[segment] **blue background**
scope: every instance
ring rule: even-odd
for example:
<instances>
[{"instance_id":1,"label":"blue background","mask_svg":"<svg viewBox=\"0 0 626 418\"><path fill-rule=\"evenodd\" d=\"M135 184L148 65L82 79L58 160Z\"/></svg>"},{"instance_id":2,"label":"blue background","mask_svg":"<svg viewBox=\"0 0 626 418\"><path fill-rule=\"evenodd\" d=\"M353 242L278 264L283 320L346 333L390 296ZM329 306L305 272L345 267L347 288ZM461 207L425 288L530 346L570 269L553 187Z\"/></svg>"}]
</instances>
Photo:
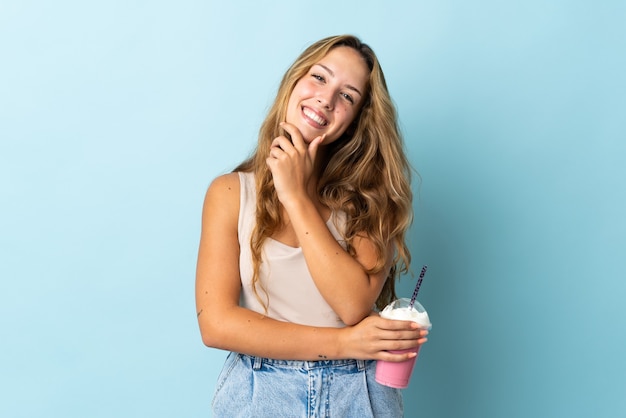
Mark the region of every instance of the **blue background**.
<instances>
[{"instance_id":1,"label":"blue background","mask_svg":"<svg viewBox=\"0 0 626 418\"><path fill-rule=\"evenodd\" d=\"M308 43L332 34L355 33L377 50L397 106L410 157L422 180L415 183L415 222L410 235L416 274L423 263L430 266L419 296L435 326L421 353L410 388L405 391L408 417L626 417L626 332L625 319L626 177L626 6L624 1L381 1L305 2L191 1L0 1L0 6L0 391L0 417L207 417L214 384L225 353L203 347L197 330L193 290L202 198L210 179L233 168L253 147L258 129L284 70ZM416 279L404 276L399 290L409 296Z\"/></svg>"}]
</instances>

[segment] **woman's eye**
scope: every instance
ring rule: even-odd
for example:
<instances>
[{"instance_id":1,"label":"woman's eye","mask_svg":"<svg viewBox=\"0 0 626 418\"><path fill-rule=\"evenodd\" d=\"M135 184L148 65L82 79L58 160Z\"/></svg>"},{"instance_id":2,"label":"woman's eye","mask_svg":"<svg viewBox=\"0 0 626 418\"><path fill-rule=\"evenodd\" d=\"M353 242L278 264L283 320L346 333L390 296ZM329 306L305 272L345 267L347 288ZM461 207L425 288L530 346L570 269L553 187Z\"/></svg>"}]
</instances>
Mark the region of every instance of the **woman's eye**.
<instances>
[{"instance_id":1,"label":"woman's eye","mask_svg":"<svg viewBox=\"0 0 626 418\"><path fill-rule=\"evenodd\" d=\"M342 96L348 101L352 104L354 104L354 100L352 96L346 93L342 93Z\"/></svg>"},{"instance_id":2,"label":"woman's eye","mask_svg":"<svg viewBox=\"0 0 626 418\"><path fill-rule=\"evenodd\" d=\"M324 77L320 75L316 74L312 74L312 78L313 77L317 80L322 82L325 81Z\"/></svg>"}]
</instances>

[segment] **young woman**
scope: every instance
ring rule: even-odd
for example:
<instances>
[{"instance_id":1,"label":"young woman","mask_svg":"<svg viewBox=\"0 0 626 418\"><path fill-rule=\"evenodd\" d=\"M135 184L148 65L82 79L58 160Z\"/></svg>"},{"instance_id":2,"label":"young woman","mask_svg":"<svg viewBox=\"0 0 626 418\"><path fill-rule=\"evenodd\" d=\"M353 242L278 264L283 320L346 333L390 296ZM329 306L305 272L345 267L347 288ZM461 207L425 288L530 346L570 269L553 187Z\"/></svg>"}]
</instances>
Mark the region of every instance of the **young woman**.
<instances>
[{"instance_id":1,"label":"young woman","mask_svg":"<svg viewBox=\"0 0 626 418\"><path fill-rule=\"evenodd\" d=\"M216 178L208 189L204 204L196 283L196 305L202 340L207 346L231 351L220 376L213 404L214 417L278 417L325 416L348 417L402 417L402 400L399 391L374 382L375 360L403 361L415 354L393 354L388 351L416 347L426 341L427 331L408 321L386 320L375 314L375 306L382 307L395 296L394 283L397 273L408 270L410 256L404 237L412 219L410 171L397 125L395 110L388 93L382 70L372 49L353 36L334 36L318 41L302 53L284 75L274 103L260 130L256 152L231 173Z\"/></svg>"}]
</instances>

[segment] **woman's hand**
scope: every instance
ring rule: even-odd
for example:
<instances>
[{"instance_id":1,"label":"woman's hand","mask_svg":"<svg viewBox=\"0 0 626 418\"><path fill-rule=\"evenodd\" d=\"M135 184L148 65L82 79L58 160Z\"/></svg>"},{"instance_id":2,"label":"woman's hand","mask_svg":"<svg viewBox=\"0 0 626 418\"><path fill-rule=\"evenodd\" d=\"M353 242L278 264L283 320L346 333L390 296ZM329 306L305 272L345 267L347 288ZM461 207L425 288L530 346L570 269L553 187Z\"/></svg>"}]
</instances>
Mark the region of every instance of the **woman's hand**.
<instances>
[{"instance_id":1,"label":"woman's hand","mask_svg":"<svg viewBox=\"0 0 626 418\"><path fill-rule=\"evenodd\" d=\"M345 328L342 334L340 344L343 351L341 357L367 360L370 359L400 362L416 356L414 352L398 354L390 353L389 350L403 350L416 347L426 342L427 330L419 328L417 322L385 319L376 314L372 314L353 326Z\"/></svg>"},{"instance_id":2,"label":"woman's hand","mask_svg":"<svg viewBox=\"0 0 626 418\"><path fill-rule=\"evenodd\" d=\"M308 144L304 140L299 130L294 125L284 122L280 126L290 135L291 139L284 135L279 136L273 140L269 156L266 161L269 168L273 176L274 184L279 200L284 204L290 199L299 197L299 194L307 192L307 185L312 173L319 145L323 142L325 136L320 136L316 138Z\"/></svg>"}]
</instances>

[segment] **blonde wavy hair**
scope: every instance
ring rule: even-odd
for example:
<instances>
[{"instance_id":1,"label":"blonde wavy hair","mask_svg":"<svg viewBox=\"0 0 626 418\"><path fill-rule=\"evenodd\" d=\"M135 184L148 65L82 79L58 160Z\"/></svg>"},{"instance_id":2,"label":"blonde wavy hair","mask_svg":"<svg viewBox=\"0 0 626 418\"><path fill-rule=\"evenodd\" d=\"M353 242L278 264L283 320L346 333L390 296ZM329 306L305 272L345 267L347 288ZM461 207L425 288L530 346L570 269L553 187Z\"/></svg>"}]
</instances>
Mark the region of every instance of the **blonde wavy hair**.
<instances>
[{"instance_id":1,"label":"blonde wavy hair","mask_svg":"<svg viewBox=\"0 0 626 418\"><path fill-rule=\"evenodd\" d=\"M361 54L370 71L364 102L353 123L339 139L328 145L328 152L318 153L326 156L325 167L318 183L318 191L321 202L334 211L343 211L348 215L343 233L348 252L355 257L352 243L357 236L365 236L374 243L378 254L377 263L368 273L380 272L388 262L388 248L391 243L395 251L391 270L376 303L379 310L395 297L395 279L399 274L408 272L412 257L404 239L413 219L411 181L411 168L405 154L402 137L397 124L396 110L388 92L383 72L376 56L371 48L354 36L343 35L325 38L307 47L286 72L279 86L276 98L260 128L257 147L252 156L238 166L234 171L254 172L257 192L256 211L256 223L250 242L253 266L253 288L260 303L267 308L268 300L263 301L258 292L261 260L264 241L283 227L284 221L271 174L266 162L273 139L282 134L278 124L285 120L288 100L297 82L332 49L341 46L351 47Z\"/></svg>"}]
</instances>

